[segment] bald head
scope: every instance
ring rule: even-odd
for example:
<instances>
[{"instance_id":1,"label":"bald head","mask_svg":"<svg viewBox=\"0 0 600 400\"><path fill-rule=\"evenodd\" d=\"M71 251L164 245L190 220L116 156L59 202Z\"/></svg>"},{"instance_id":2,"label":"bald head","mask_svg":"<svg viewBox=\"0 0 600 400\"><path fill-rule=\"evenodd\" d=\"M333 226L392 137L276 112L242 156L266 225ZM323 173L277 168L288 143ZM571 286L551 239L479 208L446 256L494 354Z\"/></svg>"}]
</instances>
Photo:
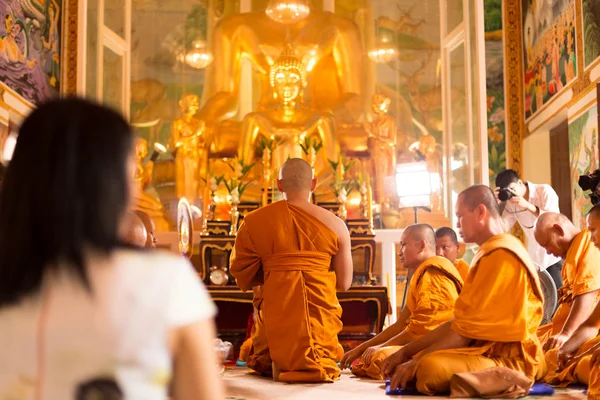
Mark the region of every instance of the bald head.
<instances>
[{"instance_id":1,"label":"bald head","mask_svg":"<svg viewBox=\"0 0 600 400\"><path fill-rule=\"evenodd\" d=\"M480 245L493 236L505 232L504 224L501 218L500 211L496 199L492 190L488 187L484 185L474 185L464 190L458 197L455 207L457 222L457 227L461 236L466 243L475 243Z\"/></svg>"},{"instance_id":2,"label":"bald head","mask_svg":"<svg viewBox=\"0 0 600 400\"><path fill-rule=\"evenodd\" d=\"M558 257L565 258L568 251L573 240L579 231L567 217L561 214L552 212L547 212L540 215L536 222L534 233L535 238L539 245L545 249L548 253Z\"/></svg>"},{"instance_id":3,"label":"bald head","mask_svg":"<svg viewBox=\"0 0 600 400\"><path fill-rule=\"evenodd\" d=\"M600 249L600 202L599 204L594 205L590 211L587 216L587 227L591 234L591 238L596 247Z\"/></svg>"},{"instance_id":4,"label":"bald head","mask_svg":"<svg viewBox=\"0 0 600 400\"><path fill-rule=\"evenodd\" d=\"M155 225L153 219L146 213L140 210L134 210L133 213L139 217L143 224L145 228L147 236L145 245L144 247L151 249L156 248Z\"/></svg>"},{"instance_id":5,"label":"bald head","mask_svg":"<svg viewBox=\"0 0 600 400\"><path fill-rule=\"evenodd\" d=\"M416 224L408 226L405 230L406 238L410 240L420 241L420 240L424 241L429 250L435 253L436 243L436 238L434 229L430 225L426 224Z\"/></svg>"},{"instance_id":6,"label":"bald head","mask_svg":"<svg viewBox=\"0 0 600 400\"><path fill-rule=\"evenodd\" d=\"M146 247L147 235L146 229L143 222L139 216L132 212L127 212L124 218L122 229L122 239L127 243L134 246L142 248Z\"/></svg>"},{"instance_id":7,"label":"bald head","mask_svg":"<svg viewBox=\"0 0 600 400\"><path fill-rule=\"evenodd\" d=\"M460 193L459 197L467 208L472 211L481 205L484 206L492 218L501 218L500 210L496 199L492 190L488 186L482 185L473 185Z\"/></svg>"},{"instance_id":8,"label":"bald head","mask_svg":"<svg viewBox=\"0 0 600 400\"><path fill-rule=\"evenodd\" d=\"M280 170L278 185L279 190L287 194L291 193L308 194L313 191L316 181L313 177L313 172L309 163L300 158L293 158L286 161L283 165Z\"/></svg>"},{"instance_id":9,"label":"bald head","mask_svg":"<svg viewBox=\"0 0 600 400\"><path fill-rule=\"evenodd\" d=\"M402 235L401 246L399 253L400 259L404 267L414 271L422 263L426 260L436 255L436 248L435 233L432 227L426 224L416 224L406 227Z\"/></svg>"}]
</instances>

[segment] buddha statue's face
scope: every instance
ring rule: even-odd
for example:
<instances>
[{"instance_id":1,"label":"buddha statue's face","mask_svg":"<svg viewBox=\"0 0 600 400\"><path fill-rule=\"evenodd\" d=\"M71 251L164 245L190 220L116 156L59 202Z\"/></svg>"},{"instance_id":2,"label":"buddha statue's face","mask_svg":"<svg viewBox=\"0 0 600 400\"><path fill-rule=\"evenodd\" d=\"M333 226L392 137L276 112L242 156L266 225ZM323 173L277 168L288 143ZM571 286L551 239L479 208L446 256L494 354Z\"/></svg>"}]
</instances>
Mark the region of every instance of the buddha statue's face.
<instances>
[{"instance_id":1,"label":"buddha statue's face","mask_svg":"<svg viewBox=\"0 0 600 400\"><path fill-rule=\"evenodd\" d=\"M296 69L281 69L274 75L274 90L278 97L286 103L294 101L299 95L302 88L302 81L300 72Z\"/></svg>"},{"instance_id":2,"label":"buddha statue's face","mask_svg":"<svg viewBox=\"0 0 600 400\"><path fill-rule=\"evenodd\" d=\"M387 113L391 102L390 98L380 94L377 94L373 96L372 103L373 111L376 115L377 114Z\"/></svg>"},{"instance_id":3,"label":"buddha statue's face","mask_svg":"<svg viewBox=\"0 0 600 400\"><path fill-rule=\"evenodd\" d=\"M198 96L194 95L185 95L179 103L181 111L184 115L188 115L193 116L198 112L199 108L199 100Z\"/></svg>"}]
</instances>

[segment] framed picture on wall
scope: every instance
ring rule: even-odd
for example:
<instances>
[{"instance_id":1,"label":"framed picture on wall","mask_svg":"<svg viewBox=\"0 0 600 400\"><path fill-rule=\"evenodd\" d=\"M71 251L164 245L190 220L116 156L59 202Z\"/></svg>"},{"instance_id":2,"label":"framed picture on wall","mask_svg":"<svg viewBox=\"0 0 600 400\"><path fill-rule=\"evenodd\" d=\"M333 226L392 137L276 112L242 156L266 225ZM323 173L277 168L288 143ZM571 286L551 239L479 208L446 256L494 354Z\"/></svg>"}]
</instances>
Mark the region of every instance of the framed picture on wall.
<instances>
[{"instance_id":1,"label":"framed picture on wall","mask_svg":"<svg viewBox=\"0 0 600 400\"><path fill-rule=\"evenodd\" d=\"M36 105L59 95L61 84L61 55L62 45L61 41L63 8L63 0L0 0L0 16L2 20L0 27L0 82L32 105Z\"/></svg>"}]
</instances>

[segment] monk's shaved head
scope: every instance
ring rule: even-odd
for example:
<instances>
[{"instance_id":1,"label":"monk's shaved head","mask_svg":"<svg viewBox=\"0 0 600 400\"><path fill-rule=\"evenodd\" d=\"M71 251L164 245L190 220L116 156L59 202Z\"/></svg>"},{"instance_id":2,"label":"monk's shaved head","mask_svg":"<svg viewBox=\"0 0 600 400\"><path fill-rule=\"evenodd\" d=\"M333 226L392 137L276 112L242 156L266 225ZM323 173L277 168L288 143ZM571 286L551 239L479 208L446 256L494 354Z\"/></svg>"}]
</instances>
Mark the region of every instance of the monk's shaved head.
<instances>
[{"instance_id":1,"label":"monk's shaved head","mask_svg":"<svg viewBox=\"0 0 600 400\"><path fill-rule=\"evenodd\" d=\"M416 224L408 226L406 229L405 227L406 236L409 240L413 240L417 241L422 239L430 250L435 251L436 247L436 238L434 229L430 225L426 224Z\"/></svg>"},{"instance_id":2,"label":"monk's shaved head","mask_svg":"<svg viewBox=\"0 0 600 400\"><path fill-rule=\"evenodd\" d=\"M564 215L552 212L547 212L540 215L536 222L534 236L539 245L545 249L548 253L558 257L565 258L568 251L573 240L579 231L569 219Z\"/></svg>"},{"instance_id":3,"label":"monk's shaved head","mask_svg":"<svg viewBox=\"0 0 600 400\"><path fill-rule=\"evenodd\" d=\"M466 189L459 194L455 207L455 212L457 219L456 223L460 235L466 243L474 243L481 245L486 242L489 238L499 234L505 233L505 227L500 212L497 201L492 190L488 187L484 185L475 185Z\"/></svg>"},{"instance_id":4,"label":"monk's shaved head","mask_svg":"<svg viewBox=\"0 0 600 400\"><path fill-rule=\"evenodd\" d=\"M588 216L595 218L600 218L600 202L592 207L588 213Z\"/></svg>"},{"instance_id":5,"label":"monk's shaved head","mask_svg":"<svg viewBox=\"0 0 600 400\"><path fill-rule=\"evenodd\" d=\"M436 255L436 248L435 233L432 227L426 224L414 224L405 228L402 234L400 250L398 254L404 267L414 271L422 263L426 260Z\"/></svg>"},{"instance_id":6,"label":"monk's shaved head","mask_svg":"<svg viewBox=\"0 0 600 400\"><path fill-rule=\"evenodd\" d=\"M600 202L599 204L594 205L590 211L587 216L587 227L591 234L591 238L596 247L600 249Z\"/></svg>"},{"instance_id":7,"label":"monk's shaved head","mask_svg":"<svg viewBox=\"0 0 600 400\"><path fill-rule=\"evenodd\" d=\"M127 212L124 218L121 234L122 240L131 245L142 248L146 247L147 236L147 232L144 224L142 220L139 216L132 212Z\"/></svg>"},{"instance_id":8,"label":"monk's shaved head","mask_svg":"<svg viewBox=\"0 0 600 400\"><path fill-rule=\"evenodd\" d=\"M156 248L155 226L154 222L150 216L146 213L140 210L134 210L133 213L137 215L143 223L147 234L147 238L145 246L147 248Z\"/></svg>"},{"instance_id":9,"label":"monk's shaved head","mask_svg":"<svg viewBox=\"0 0 600 400\"><path fill-rule=\"evenodd\" d=\"M284 192L293 192L297 193L310 192L313 190L313 172L309 163L300 158L291 158L284 163L280 170L279 178L280 190Z\"/></svg>"},{"instance_id":10,"label":"monk's shaved head","mask_svg":"<svg viewBox=\"0 0 600 400\"><path fill-rule=\"evenodd\" d=\"M493 218L501 218L500 210L496 199L492 190L488 186L482 185L473 185L460 193L459 197L467 208L472 211L480 205L483 205L488 211Z\"/></svg>"},{"instance_id":11,"label":"monk's shaved head","mask_svg":"<svg viewBox=\"0 0 600 400\"><path fill-rule=\"evenodd\" d=\"M541 214L537 220L535 230L538 231L542 230L546 230L550 228L556 224L568 226L569 225L573 225L572 223L565 215L553 212L548 212Z\"/></svg>"}]
</instances>

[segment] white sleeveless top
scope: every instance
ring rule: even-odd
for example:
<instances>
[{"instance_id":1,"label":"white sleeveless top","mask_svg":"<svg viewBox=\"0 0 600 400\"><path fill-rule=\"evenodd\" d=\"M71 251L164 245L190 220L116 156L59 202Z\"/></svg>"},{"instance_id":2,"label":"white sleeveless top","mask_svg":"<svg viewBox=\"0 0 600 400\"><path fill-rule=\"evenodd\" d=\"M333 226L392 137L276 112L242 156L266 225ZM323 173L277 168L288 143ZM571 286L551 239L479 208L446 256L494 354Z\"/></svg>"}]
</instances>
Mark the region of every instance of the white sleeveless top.
<instances>
[{"instance_id":1,"label":"white sleeveless top","mask_svg":"<svg viewBox=\"0 0 600 400\"><path fill-rule=\"evenodd\" d=\"M167 344L167 335L170 329L215 317L216 308L193 268L186 259L165 253L153 252L118 251L108 260L90 259L88 268L92 292L88 292L76 279L64 276L45 279L43 293L0 311L0 399L33 399L38 383L44 400L75 399L93 392L103 394L103 399L111 399L110 393L123 393L123 398L145 400L166 399L172 367L172 359Z\"/></svg>"}]
</instances>

